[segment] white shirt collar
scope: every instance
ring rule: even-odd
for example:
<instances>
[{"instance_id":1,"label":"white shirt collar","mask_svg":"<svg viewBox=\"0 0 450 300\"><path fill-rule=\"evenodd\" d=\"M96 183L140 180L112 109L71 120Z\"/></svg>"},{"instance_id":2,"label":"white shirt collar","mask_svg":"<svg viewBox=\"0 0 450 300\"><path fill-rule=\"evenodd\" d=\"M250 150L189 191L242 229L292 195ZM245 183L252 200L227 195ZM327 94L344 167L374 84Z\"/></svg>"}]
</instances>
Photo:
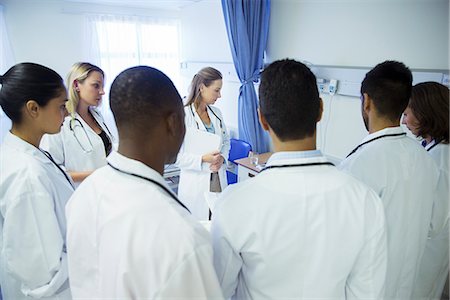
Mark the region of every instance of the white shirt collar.
<instances>
[{"instance_id":1,"label":"white shirt collar","mask_svg":"<svg viewBox=\"0 0 450 300\"><path fill-rule=\"evenodd\" d=\"M154 180L162 185L168 189L175 196L171 189L163 177L156 171L143 163L134 159L129 158L121 154L114 150L107 158L107 160L111 165L115 167L126 173L139 175L140 176Z\"/></svg>"},{"instance_id":2,"label":"white shirt collar","mask_svg":"<svg viewBox=\"0 0 450 300\"><path fill-rule=\"evenodd\" d=\"M397 134L405 133L404 129L400 126L396 127L388 127L375 132L365 137L362 142L363 143L369 140L376 138L380 136L386 135Z\"/></svg>"},{"instance_id":3,"label":"white shirt collar","mask_svg":"<svg viewBox=\"0 0 450 300\"><path fill-rule=\"evenodd\" d=\"M281 165L300 164L306 163L325 162L329 162L327 158L323 156L320 150L314 150L310 151L294 151L276 152L271 156L265 166Z\"/></svg>"},{"instance_id":4,"label":"white shirt collar","mask_svg":"<svg viewBox=\"0 0 450 300\"><path fill-rule=\"evenodd\" d=\"M4 138L3 142L2 144L8 147L18 150L36 158L42 162L44 163L48 163L52 164L52 163L48 157L38 148L17 136L8 131Z\"/></svg>"}]
</instances>

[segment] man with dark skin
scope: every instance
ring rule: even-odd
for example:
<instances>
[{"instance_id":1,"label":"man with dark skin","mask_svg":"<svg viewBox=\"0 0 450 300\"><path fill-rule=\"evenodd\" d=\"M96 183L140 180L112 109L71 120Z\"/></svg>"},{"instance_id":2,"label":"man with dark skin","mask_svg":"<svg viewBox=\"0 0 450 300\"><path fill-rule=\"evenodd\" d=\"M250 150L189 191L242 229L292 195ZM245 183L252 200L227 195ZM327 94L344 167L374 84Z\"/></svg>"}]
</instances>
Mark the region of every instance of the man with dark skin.
<instances>
[{"instance_id":1,"label":"man with dark skin","mask_svg":"<svg viewBox=\"0 0 450 300\"><path fill-rule=\"evenodd\" d=\"M178 298L223 299L212 263L212 249L208 234L204 228L192 218L189 212L170 189L163 177L164 165L174 162L185 135L184 114L181 98L170 79L160 71L149 67L141 66L124 70L113 82L110 94L111 107L118 127L119 139L118 151L107 157L108 165L96 171L80 185L67 207L69 268L73 298L130 299Z\"/></svg>"}]
</instances>

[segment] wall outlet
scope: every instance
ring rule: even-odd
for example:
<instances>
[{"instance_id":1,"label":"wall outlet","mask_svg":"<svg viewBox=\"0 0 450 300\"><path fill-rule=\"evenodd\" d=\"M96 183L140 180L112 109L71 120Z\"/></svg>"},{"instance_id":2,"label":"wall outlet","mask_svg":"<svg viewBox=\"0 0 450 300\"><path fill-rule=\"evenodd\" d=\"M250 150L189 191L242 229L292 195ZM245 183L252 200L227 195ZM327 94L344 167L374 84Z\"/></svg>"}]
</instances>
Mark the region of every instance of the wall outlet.
<instances>
[{"instance_id":1,"label":"wall outlet","mask_svg":"<svg viewBox=\"0 0 450 300\"><path fill-rule=\"evenodd\" d=\"M325 93L327 90L326 80L322 78L317 78L317 87L320 94Z\"/></svg>"},{"instance_id":2,"label":"wall outlet","mask_svg":"<svg viewBox=\"0 0 450 300\"><path fill-rule=\"evenodd\" d=\"M328 86L328 91L330 95L334 95L336 93L337 89L337 82L338 84L337 80L333 79L331 79Z\"/></svg>"}]
</instances>

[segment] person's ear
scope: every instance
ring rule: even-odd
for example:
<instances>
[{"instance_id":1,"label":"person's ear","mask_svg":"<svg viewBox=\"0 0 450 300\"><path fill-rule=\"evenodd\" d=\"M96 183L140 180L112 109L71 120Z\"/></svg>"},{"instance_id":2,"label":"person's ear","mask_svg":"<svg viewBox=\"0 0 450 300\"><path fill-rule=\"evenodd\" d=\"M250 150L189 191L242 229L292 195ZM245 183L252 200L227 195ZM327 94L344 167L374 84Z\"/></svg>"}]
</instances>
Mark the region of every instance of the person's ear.
<instances>
[{"instance_id":1,"label":"person's ear","mask_svg":"<svg viewBox=\"0 0 450 300\"><path fill-rule=\"evenodd\" d=\"M167 133L171 136L175 136L177 132L179 129L179 119L176 113L174 112L170 112L166 119L167 129Z\"/></svg>"},{"instance_id":2,"label":"person's ear","mask_svg":"<svg viewBox=\"0 0 450 300\"><path fill-rule=\"evenodd\" d=\"M73 83L73 87L75 90L75 91L79 92L80 91L79 86L79 84L78 80L74 80Z\"/></svg>"},{"instance_id":3,"label":"person's ear","mask_svg":"<svg viewBox=\"0 0 450 300\"><path fill-rule=\"evenodd\" d=\"M25 106L25 110L28 115L32 118L34 119L38 117L39 115L40 107L38 103L34 100L30 100L26 102Z\"/></svg>"},{"instance_id":4,"label":"person's ear","mask_svg":"<svg viewBox=\"0 0 450 300\"><path fill-rule=\"evenodd\" d=\"M323 111L323 101L320 97L319 100L319 110L318 117L316 121L317 123L322 119Z\"/></svg>"},{"instance_id":5,"label":"person's ear","mask_svg":"<svg viewBox=\"0 0 450 300\"><path fill-rule=\"evenodd\" d=\"M259 108L258 107L257 113L258 111L258 115L259 121L262 127L265 131L268 131L269 130L269 126L267 121L261 112Z\"/></svg>"},{"instance_id":6,"label":"person's ear","mask_svg":"<svg viewBox=\"0 0 450 300\"><path fill-rule=\"evenodd\" d=\"M364 93L363 96L363 101L362 105L363 107L363 111L367 113L368 114L373 107L373 101L371 97L366 93Z\"/></svg>"}]
</instances>

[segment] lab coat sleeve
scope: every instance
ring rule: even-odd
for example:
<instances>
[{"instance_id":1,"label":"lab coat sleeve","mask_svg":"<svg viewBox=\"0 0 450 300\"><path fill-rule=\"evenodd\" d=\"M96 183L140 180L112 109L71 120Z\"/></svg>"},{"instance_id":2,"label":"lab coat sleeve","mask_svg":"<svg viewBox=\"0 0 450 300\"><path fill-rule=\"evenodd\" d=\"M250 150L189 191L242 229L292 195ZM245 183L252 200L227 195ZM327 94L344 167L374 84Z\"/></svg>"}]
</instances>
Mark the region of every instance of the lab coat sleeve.
<instances>
[{"instance_id":1,"label":"lab coat sleeve","mask_svg":"<svg viewBox=\"0 0 450 300\"><path fill-rule=\"evenodd\" d=\"M358 256L351 273L347 280L346 289L347 299L383 299L385 278L387 263L387 242L385 224L385 219L383 206L380 200L373 191L370 191L366 199L366 203L365 217L366 221L364 233L366 237L365 242Z\"/></svg>"},{"instance_id":2,"label":"lab coat sleeve","mask_svg":"<svg viewBox=\"0 0 450 300\"><path fill-rule=\"evenodd\" d=\"M4 217L3 240L4 257L7 270L18 280L22 283L22 292L27 295L40 298L54 295L68 280L68 271L63 236L60 232L52 198L49 191L47 191L41 181L37 180L36 182L25 182L22 190L27 192L22 193L9 204Z\"/></svg>"},{"instance_id":3,"label":"lab coat sleeve","mask_svg":"<svg viewBox=\"0 0 450 300\"><path fill-rule=\"evenodd\" d=\"M225 298L227 299L233 296L236 291L238 283L238 276L243 264L240 254L234 249L230 243L230 240L224 229L223 222L221 217L220 204L212 221L211 232L213 241L214 259L214 266Z\"/></svg>"},{"instance_id":4,"label":"lab coat sleeve","mask_svg":"<svg viewBox=\"0 0 450 300\"><path fill-rule=\"evenodd\" d=\"M65 171L65 162L64 147L62 137L62 132L61 132L57 134L44 134L44 135L41 140L40 147L44 150L50 153L52 157L58 165L60 165ZM62 131L65 128L61 128Z\"/></svg>"},{"instance_id":5,"label":"lab coat sleeve","mask_svg":"<svg viewBox=\"0 0 450 300\"><path fill-rule=\"evenodd\" d=\"M208 244L196 248L194 252L185 259L182 264L178 266L167 282L155 298L156 299L223 299L222 293L212 263L212 251L211 246Z\"/></svg>"}]
</instances>

